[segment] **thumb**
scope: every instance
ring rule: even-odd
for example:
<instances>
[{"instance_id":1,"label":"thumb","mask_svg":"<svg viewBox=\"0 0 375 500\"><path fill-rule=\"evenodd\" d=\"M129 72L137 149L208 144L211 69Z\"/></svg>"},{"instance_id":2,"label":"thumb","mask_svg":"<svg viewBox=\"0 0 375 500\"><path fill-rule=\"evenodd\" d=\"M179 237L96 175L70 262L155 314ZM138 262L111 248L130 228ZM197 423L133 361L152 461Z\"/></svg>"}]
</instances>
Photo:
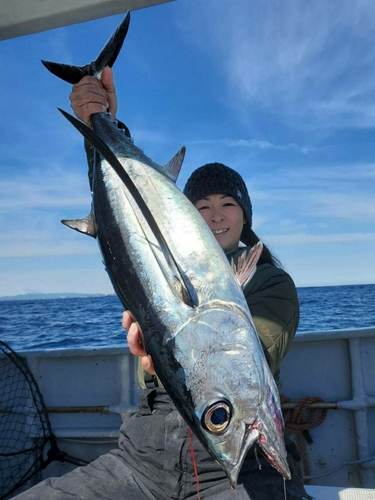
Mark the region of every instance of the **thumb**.
<instances>
[{"instance_id":1,"label":"thumb","mask_svg":"<svg viewBox=\"0 0 375 500\"><path fill-rule=\"evenodd\" d=\"M111 114L113 120L117 119L116 118L117 108L117 101L116 90L114 85L114 81L113 72L111 68L107 66L103 70L101 77L101 81L107 93L108 106L108 110Z\"/></svg>"}]
</instances>

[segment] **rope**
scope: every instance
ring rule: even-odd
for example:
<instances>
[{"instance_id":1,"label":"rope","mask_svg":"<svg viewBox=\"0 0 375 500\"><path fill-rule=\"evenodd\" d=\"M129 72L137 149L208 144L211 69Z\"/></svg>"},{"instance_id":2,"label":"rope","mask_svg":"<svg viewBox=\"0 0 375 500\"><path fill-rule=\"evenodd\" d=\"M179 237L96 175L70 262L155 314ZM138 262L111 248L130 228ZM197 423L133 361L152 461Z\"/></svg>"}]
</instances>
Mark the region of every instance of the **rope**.
<instances>
[{"instance_id":1,"label":"rope","mask_svg":"<svg viewBox=\"0 0 375 500\"><path fill-rule=\"evenodd\" d=\"M286 430L296 435L297 445L302 459L305 477L310 475L310 469L307 456L306 443L311 445L313 442L309 431L323 423L329 410L325 409L311 408L311 405L318 402L323 402L323 399L319 397L305 397L298 402L293 410L284 410L284 418ZM286 398L281 396L281 403L290 401Z\"/></svg>"},{"instance_id":2,"label":"rope","mask_svg":"<svg viewBox=\"0 0 375 500\"><path fill-rule=\"evenodd\" d=\"M194 474L196 479L197 495L197 500L201 500L200 491L200 486L198 473L197 466L194 453L193 442L193 436L190 427L188 427L188 433L190 448L191 457L194 470Z\"/></svg>"}]
</instances>

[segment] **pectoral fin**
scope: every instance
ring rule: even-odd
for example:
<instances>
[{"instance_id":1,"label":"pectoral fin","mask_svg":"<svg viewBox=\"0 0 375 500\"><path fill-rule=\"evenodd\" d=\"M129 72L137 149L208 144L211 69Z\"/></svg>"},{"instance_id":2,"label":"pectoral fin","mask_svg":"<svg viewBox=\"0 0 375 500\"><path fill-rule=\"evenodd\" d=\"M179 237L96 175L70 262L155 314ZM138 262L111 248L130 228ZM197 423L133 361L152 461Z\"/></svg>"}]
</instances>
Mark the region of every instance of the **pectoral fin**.
<instances>
[{"instance_id":1,"label":"pectoral fin","mask_svg":"<svg viewBox=\"0 0 375 500\"><path fill-rule=\"evenodd\" d=\"M238 258L237 265L235 263L232 257L231 265L241 286L242 286L243 290L250 281L255 273L257 263L262 253L263 249L263 245L260 240L257 244L252 247L249 251L245 250L243 252Z\"/></svg>"}]
</instances>

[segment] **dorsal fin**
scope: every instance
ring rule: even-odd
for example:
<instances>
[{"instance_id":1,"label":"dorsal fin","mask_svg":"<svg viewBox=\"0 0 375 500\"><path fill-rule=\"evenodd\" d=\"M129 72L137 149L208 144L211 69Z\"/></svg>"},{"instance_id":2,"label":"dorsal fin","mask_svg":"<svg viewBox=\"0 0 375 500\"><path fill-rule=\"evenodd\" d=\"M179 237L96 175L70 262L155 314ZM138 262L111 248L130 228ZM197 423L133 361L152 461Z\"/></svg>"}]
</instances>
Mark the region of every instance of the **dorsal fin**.
<instances>
[{"instance_id":1,"label":"dorsal fin","mask_svg":"<svg viewBox=\"0 0 375 500\"><path fill-rule=\"evenodd\" d=\"M257 263L262 253L263 249L263 245L261 241L260 241L249 250L245 249L238 258L237 265L235 263L232 257L231 261L231 265L236 275L237 279L242 287L244 289L251 279L255 273Z\"/></svg>"},{"instance_id":2,"label":"dorsal fin","mask_svg":"<svg viewBox=\"0 0 375 500\"><path fill-rule=\"evenodd\" d=\"M180 172L183 161L185 156L186 150L185 146L183 146L176 154L171 160L164 165L161 166L163 170L170 179L175 183L177 179Z\"/></svg>"}]
</instances>

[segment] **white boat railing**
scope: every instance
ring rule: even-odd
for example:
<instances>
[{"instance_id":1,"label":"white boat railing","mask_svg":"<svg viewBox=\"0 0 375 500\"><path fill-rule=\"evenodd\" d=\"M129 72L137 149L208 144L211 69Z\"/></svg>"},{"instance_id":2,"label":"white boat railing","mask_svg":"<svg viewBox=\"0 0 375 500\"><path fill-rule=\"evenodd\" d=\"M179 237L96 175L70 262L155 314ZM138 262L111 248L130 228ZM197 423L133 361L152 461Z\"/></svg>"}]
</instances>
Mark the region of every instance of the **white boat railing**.
<instances>
[{"instance_id":1,"label":"white boat railing","mask_svg":"<svg viewBox=\"0 0 375 500\"><path fill-rule=\"evenodd\" d=\"M292 411L301 399L318 396L322 401L312 403L305 412L328 410L327 418L318 427L311 429L312 444L304 443L308 468L306 474L311 484L331 486L375 488L375 327L365 329L299 333L282 365L281 375L282 383L281 394L287 396L288 401L283 403L283 410ZM18 353L25 358L39 386L48 410L54 432L62 449L71 455L90 460L116 446L120 425L137 406L139 388L137 381L137 361L129 352L126 346L116 347L31 351ZM41 477L60 475L70 469L69 465L51 464Z\"/></svg>"}]
</instances>

